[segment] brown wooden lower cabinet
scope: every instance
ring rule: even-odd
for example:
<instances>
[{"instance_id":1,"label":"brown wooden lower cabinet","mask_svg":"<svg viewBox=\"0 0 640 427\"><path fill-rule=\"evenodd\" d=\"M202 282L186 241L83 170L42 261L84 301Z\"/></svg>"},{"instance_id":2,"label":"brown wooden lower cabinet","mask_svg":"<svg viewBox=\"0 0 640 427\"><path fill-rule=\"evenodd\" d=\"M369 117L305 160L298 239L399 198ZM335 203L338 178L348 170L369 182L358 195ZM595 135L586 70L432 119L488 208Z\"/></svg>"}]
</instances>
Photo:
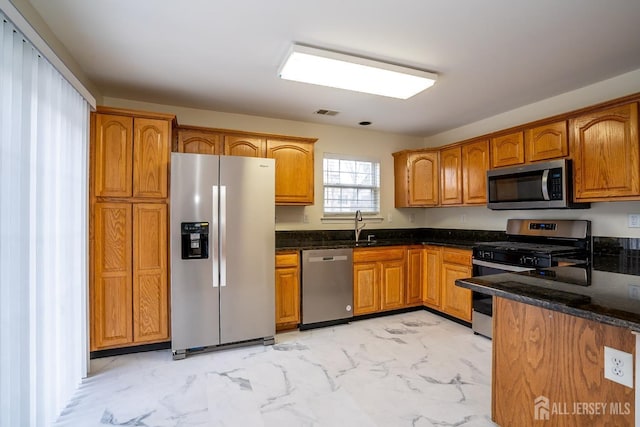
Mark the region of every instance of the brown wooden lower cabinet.
<instances>
[{"instance_id":1,"label":"brown wooden lower cabinet","mask_svg":"<svg viewBox=\"0 0 640 427\"><path fill-rule=\"evenodd\" d=\"M90 289L91 333L91 351L166 341L169 337L167 245L167 205L160 203L97 202L93 207L94 225L92 268L93 276Z\"/></svg>"},{"instance_id":2,"label":"brown wooden lower cabinet","mask_svg":"<svg viewBox=\"0 0 640 427\"><path fill-rule=\"evenodd\" d=\"M455 285L455 280L460 279L467 278L472 275L471 266L460 265L443 262L442 267L442 274L441 278L442 282L442 311L450 315L471 323L472 317L472 294L470 290L459 287Z\"/></svg>"},{"instance_id":3,"label":"brown wooden lower cabinet","mask_svg":"<svg viewBox=\"0 0 640 427\"><path fill-rule=\"evenodd\" d=\"M423 284L425 280L424 269L424 262L425 252L422 246L410 246L407 251L407 276L406 299L406 305L411 306L422 305L423 296Z\"/></svg>"},{"instance_id":4,"label":"brown wooden lower cabinet","mask_svg":"<svg viewBox=\"0 0 640 427\"><path fill-rule=\"evenodd\" d=\"M424 254L423 262L424 262L423 274L424 278L423 283L423 293L422 293L424 305L439 310L441 307L441 282L442 256L442 251L441 247L429 246L425 246L423 250Z\"/></svg>"},{"instance_id":5,"label":"brown wooden lower cabinet","mask_svg":"<svg viewBox=\"0 0 640 427\"><path fill-rule=\"evenodd\" d=\"M425 246L424 250L424 268L423 301L425 305L467 322L471 322L472 296L471 291L455 286L455 280L470 277L472 273L471 258L471 251L447 247Z\"/></svg>"},{"instance_id":6,"label":"brown wooden lower cabinet","mask_svg":"<svg viewBox=\"0 0 640 427\"><path fill-rule=\"evenodd\" d=\"M289 252L280 252L276 254L275 271L275 314L276 330L283 330L297 327L300 321L300 281L299 254L296 250Z\"/></svg>"},{"instance_id":7,"label":"brown wooden lower cabinet","mask_svg":"<svg viewBox=\"0 0 640 427\"><path fill-rule=\"evenodd\" d=\"M401 308L405 306L405 259L406 247L376 248L356 248L353 253L354 291L354 315L359 315Z\"/></svg>"},{"instance_id":8,"label":"brown wooden lower cabinet","mask_svg":"<svg viewBox=\"0 0 640 427\"><path fill-rule=\"evenodd\" d=\"M634 390L604 378L604 346L634 354L635 337L629 330L501 298L495 297L493 308L493 358L492 413L493 421L502 426L535 426L540 425L565 426L633 426L635 417ZM588 413L573 413L592 403L606 404L602 414ZM548 418L547 422L540 420L540 416Z\"/></svg>"}]
</instances>

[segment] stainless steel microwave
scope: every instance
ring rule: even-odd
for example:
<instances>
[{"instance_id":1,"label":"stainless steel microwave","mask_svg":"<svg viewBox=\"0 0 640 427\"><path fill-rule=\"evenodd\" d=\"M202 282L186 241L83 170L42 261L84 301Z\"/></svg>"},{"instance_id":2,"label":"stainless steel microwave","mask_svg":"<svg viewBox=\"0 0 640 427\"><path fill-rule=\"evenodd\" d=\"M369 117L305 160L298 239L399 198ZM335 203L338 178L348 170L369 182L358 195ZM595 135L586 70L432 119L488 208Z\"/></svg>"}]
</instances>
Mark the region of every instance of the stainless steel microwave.
<instances>
[{"instance_id":1,"label":"stainless steel microwave","mask_svg":"<svg viewBox=\"0 0 640 427\"><path fill-rule=\"evenodd\" d=\"M521 166L496 169L487 171L487 206L491 209L497 210L518 209L551 209L574 208L590 208L590 203L574 203L572 191L573 184L571 164L571 160L567 159L549 161Z\"/></svg>"}]
</instances>

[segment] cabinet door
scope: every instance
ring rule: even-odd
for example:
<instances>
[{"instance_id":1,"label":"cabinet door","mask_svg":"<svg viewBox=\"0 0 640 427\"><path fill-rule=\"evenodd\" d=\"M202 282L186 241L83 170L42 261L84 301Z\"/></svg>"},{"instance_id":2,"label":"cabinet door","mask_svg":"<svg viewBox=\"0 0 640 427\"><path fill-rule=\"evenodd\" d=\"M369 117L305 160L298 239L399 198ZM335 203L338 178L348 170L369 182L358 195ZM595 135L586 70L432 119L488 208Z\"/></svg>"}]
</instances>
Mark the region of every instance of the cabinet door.
<instances>
[{"instance_id":1,"label":"cabinet door","mask_svg":"<svg viewBox=\"0 0 640 427\"><path fill-rule=\"evenodd\" d=\"M376 312L380 310L380 301L379 268L377 262L369 262L365 263L353 263L354 279L354 315L358 315L372 313Z\"/></svg>"},{"instance_id":2,"label":"cabinet door","mask_svg":"<svg viewBox=\"0 0 640 427\"><path fill-rule=\"evenodd\" d=\"M155 342L169 339L168 318L168 309L167 228L167 206L163 204L133 204L133 335L135 343Z\"/></svg>"},{"instance_id":3,"label":"cabinet door","mask_svg":"<svg viewBox=\"0 0 640 427\"><path fill-rule=\"evenodd\" d=\"M461 288L455 285L455 280L471 277L471 267L453 264L442 263L442 283L443 299L442 308L444 312L448 314L468 322L471 322L472 294L469 289Z\"/></svg>"},{"instance_id":4,"label":"cabinet door","mask_svg":"<svg viewBox=\"0 0 640 427\"><path fill-rule=\"evenodd\" d=\"M276 275L275 280L276 288L275 292L276 298L276 325L295 324L299 324L299 309L300 305L299 286L299 273L297 267L281 267L276 269Z\"/></svg>"},{"instance_id":5,"label":"cabinet door","mask_svg":"<svg viewBox=\"0 0 640 427\"><path fill-rule=\"evenodd\" d=\"M293 325L297 326L300 318L300 290L299 267L299 259L298 252L289 252L287 253L277 253L275 259L276 272L275 279L275 310L276 328L285 326Z\"/></svg>"},{"instance_id":6,"label":"cabinet door","mask_svg":"<svg viewBox=\"0 0 640 427\"><path fill-rule=\"evenodd\" d=\"M489 140L483 140L466 144L462 146L463 203L467 205L482 204L486 204L487 196L486 181L487 183L486 173L490 166L489 147Z\"/></svg>"},{"instance_id":7,"label":"cabinet door","mask_svg":"<svg viewBox=\"0 0 640 427\"><path fill-rule=\"evenodd\" d=\"M170 131L169 120L135 118L134 123L133 170L133 197L166 198L168 185L168 168L170 149Z\"/></svg>"},{"instance_id":8,"label":"cabinet door","mask_svg":"<svg viewBox=\"0 0 640 427\"><path fill-rule=\"evenodd\" d=\"M237 135L224 135L224 154L227 155L251 157L265 157L265 139L261 137L256 137Z\"/></svg>"},{"instance_id":9,"label":"cabinet door","mask_svg":"<svg viewBox=\"0 0 640 427\"><path fill-rule=\"evenodd\" d=\"M405 306L404 290L405 290L405 260L396 260L394 261L385 261L380 263L380 270L381 274L380 279L381 295L380 310L389 310L401 308Z\"/></svg>"},{"instance_id":10,"label":"cabinet door","mask_svg":"<svg viewBox=\"0 0 640 427\"><path fill-rule=\"evenodd\" d=\"M406 305L414 305L422 303L422 293L424 277L424 249L420 248L409 248L407 255L407 277L406 300Z\"/></svg>"},{"instance_id":11,"label":"cabinet door","mask_svg":"<svg viewBox=\"0 0 640 427\"><path fill-rule=\"evenodd\" d=\"M442 264L441 249L437 247L428 247L425 248L424 261L424 266L423 301L425 305L433 308L440 309L441 305L441 272Z\"/></svg>"},{"instance_id":12,"label":"cabinet door","mask_svg":"<svg viewBox=\"0 0 640 427\"><path fill-rule=\"evenodd\" d=\"M310 143L268 139L266 157L275 159L275 201L277 205L310 205L314 203L314 144Z\"/></svg>"},{"instance_id":13,"label":"cabinet door","mask_svg":"<svg viewBox=\"0 0 640 427\"><path fill-rule=\"evenodd\" d=\"M493 168L512 165L523 164L525 160L524 155L524 143L523 132L516 132L514 133L500 136L491 139L491 167Z\"/></svg>"},{"instance_id":14,"label":"cabinet door","mask_svg":"<svg viewBox=\"0 0 640 427\"><path fill-rule=\"evenodd\" d=\"M438 156L438 152L425 152L423 153L413 153L409 154L407 163L408 171L408 184L409 206L436 206L439 202L439 177Z\"/></svg>"},{"instance_id":15,"label":"cabinet door","mask_svg":"<svg viewBox=\"0 0 640 427\"><path fill-rule=\"evenodd\" d=\"M90 316L91 322L91 351L105 348L130 344L133 340L132 327L132 265L131 258L132 236L132 214L131 203L96 203L93 208L94 214L93 273L90 292L91 310Z\"/></svg>"},{"instance_id":16,"label":"cabinet door","mask_svg":"<svg viewBox=\"0 0 640 427\"><path fill-rule=\"evenodd\" d=\"M132 162L133 118L99 113L95 115L93 166L94 189L96 197L130 197L132 193Z\"/></svg>"},{"instance_id":17,"label":"cabinet door","mask_svg":"<svg viewBox=\"0 0 640 427\"><path fill-rule=\"evenodd\" d=\"M572 120L572 153L574 160L574 195L576 200L587 201L609 200L610 198L637 199L640 194L638 122L638 105L634 103L589 114Z\"/></svg>"},{"instance_id":18,"label":"cabinet door","mask_svg":"<svg viewBox=\"0 0 640 427\"><path fill-rule=\"evenodd\" d=\"M216 155L221 153L221 138L219 134L210 132L187 129L178 129L178 151L181 152L186 153L207 154Z\"/></svg>"},{"instance_id":19,"label":"cabinet door","mask_svg":"<svg viewBox=\"0 0 640 427\"><path fill-rule=\"evenodd\" d=\"M562 121L525 130L525 138L526 160L529 162L565 157L568 155L567 122Z\"/></svg>"},{"instance_id":20,"label":"cabinet door","mask_svg":"<svg viewBox=\"0 0 640 427\"><path fill-rule=\"evenodd\" d=\"M456 205L462 203L462 152L460 146L440 150L441 194L441 205Z\"/></svg>"}]
</instances>

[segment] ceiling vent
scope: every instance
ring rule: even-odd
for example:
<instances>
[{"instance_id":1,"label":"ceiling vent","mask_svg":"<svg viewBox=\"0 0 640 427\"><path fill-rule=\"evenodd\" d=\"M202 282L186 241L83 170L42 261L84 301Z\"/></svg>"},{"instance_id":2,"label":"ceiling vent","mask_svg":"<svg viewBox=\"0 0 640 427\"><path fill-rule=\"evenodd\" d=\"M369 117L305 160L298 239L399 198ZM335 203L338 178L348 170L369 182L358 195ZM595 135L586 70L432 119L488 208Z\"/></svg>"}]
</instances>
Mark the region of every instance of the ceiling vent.
<instances>
[{"instance_id":1,"label":"ceiling vent","mask_svg":"<svg viewBox=\"0 0 640 427\"><path fill-rule=\"evenodd\" d=\"M320 109L316 111L315 114L329 116L336 116L340 112L326 109Z\"/></svg>"}]
</instances>

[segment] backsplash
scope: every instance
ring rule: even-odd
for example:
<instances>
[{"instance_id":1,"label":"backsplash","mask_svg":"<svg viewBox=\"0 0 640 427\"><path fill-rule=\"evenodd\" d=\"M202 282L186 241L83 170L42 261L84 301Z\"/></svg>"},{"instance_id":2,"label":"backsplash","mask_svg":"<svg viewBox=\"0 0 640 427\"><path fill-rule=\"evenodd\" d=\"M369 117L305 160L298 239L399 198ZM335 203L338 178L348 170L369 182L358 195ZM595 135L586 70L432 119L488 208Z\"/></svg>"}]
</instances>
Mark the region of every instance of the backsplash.
<instances>
[{"instance_id":1,"label":"backsplash","mask_svg":"<svg viewBox=\"0 0 640 427\"><path fill-rule=\"evenodd\" d=\"M624 274L640 275L640 238L597 237L593 237L593 264L596 269Z\"/></svg>"},{"instance_id":2,"label":"backsplash","mask_svg":"<svg viewBox=\"0 0 640 427\"><path fill-rule=\"evenodd\" d=\"M640 238L629 238L607 237L593 237L593 251L594 255L617 255L626 252L630 256L640 256Z\"/></svg>"}]
</instances>

